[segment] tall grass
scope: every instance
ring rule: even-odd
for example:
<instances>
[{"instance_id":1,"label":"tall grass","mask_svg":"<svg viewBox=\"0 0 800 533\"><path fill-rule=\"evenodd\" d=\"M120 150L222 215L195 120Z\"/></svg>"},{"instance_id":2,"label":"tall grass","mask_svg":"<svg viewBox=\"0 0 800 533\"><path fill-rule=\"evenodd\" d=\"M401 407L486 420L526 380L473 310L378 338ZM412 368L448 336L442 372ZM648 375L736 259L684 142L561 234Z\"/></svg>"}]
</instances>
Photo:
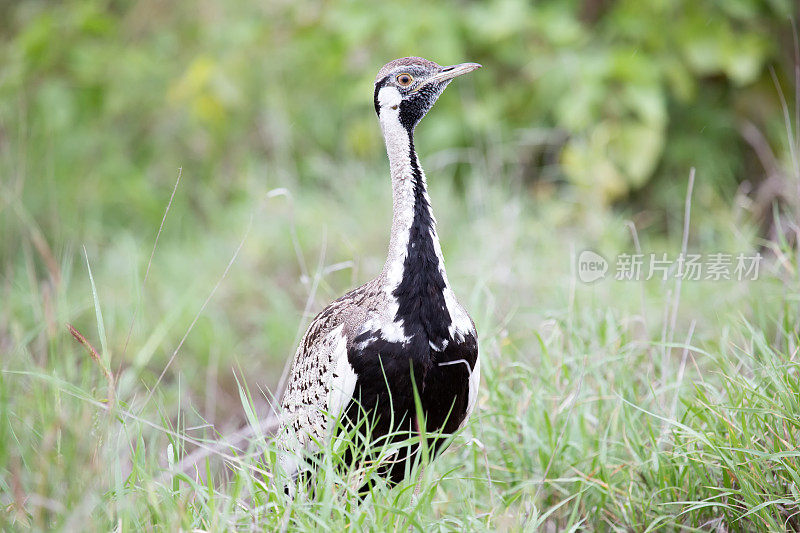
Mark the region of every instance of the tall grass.
<instances>
[{"instance_id":1,"label":"tall grass","mask_svg":"<svg viewBox=\"0 0 800 533\"><path fill-rule=\"evenodd\" d=\"M294 201L257 189L246 208L211 221L201 237L166 219L153 257L153 239L124 234L106 244L60 250L59 281L41 277L47 270L34 246L25 246L4 273L0 314L0 497L2 529L87 530L196 529L561 530L792 530L798 528L798 320L796 267L788 245L776 244L759 281L666 283L603 281L587 286L574 279L574 252L589 246L609 257L632 248L625 219L607 215L602 225L560 220L557 209L475 181L464 200L447 202L448 186L431 182L451 279L477 321L484 368L479 404L472 421L441 457L393 489L379 482L363 501L355 496L360 473L337 470L337 449L325 452L315 487L289 498L275 480L270 404L301 325L325 301L377 272L386 237L388 194L384 182L342 183L352 193L344 200L301 189L293 192ZM702 231L688 231L688 242L645 232L638 236L644 251L751 250L753 231L728 219L707 222Z\"/></svg>"}]
</instances>

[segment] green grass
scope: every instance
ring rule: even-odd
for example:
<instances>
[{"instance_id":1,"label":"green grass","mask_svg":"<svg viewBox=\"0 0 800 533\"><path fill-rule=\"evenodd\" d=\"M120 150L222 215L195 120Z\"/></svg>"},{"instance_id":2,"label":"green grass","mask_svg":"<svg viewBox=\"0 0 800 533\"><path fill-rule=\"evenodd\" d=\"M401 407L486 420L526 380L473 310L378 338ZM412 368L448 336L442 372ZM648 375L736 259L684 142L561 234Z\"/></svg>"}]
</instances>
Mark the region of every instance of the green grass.
<instances>
[{"instance_id":1,"label":"green grass","mask_svg":"<svg viewBox=\"0 0 800 533\"><path fill-rule=\"evenodd\" d=\"M797 263L776 244L756 282L684 282L677 300L675 282L576 282L572 265L577 252L589 246L608 257L633 249L624 217L602 214L570 219L556 202L535 203L525 195L471 178L464 199L449 200L450 188L434 178L447 168L428 168L451 282L478 323L484 380L473 420L440 458L393 490L381 485L361 503L354 496L357 474L335 471L336 452L330 451L315 492L290 499L270 482L268 408L283 366L306 322L325 302L378 272L386 243L390 198L384 169L335 168L343 179L334 193L298 187L288 195L254 184L247 200L194 227L169 212L145 284L143 280L157 229L114 233L83 248L75 241L55 251L57 274L36 245L22 206L10 199L1 214L20 229L21 248L3 271L0 313L0 529L87 530L369 529L386 530L681 530L780 531L800 528L798 329ZM688 249L705 252L753 250L755 231L731 217L707 217L696 199ZM644 252L680 251L680 213L672 237L644 231L640 236ZM68 333L69 322L97 349L96 357ZM174 200L180 203L192 177L183 176Z\"/></svg>"}]
</instances>

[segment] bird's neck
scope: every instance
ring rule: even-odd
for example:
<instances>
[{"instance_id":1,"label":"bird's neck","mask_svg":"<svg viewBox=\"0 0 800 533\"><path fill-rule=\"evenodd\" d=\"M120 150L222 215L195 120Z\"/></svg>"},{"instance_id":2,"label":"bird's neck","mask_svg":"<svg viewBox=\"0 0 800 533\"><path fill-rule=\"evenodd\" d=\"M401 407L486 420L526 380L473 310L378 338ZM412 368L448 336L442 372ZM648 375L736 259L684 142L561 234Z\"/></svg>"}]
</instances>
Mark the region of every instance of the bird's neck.
<instances>
[{"instance_id":1,"label":"bird's neck","mask_svg":"<svg viewBox=\"0 0 800 533\"><path fill-rule=\"evenodd\" d=\"M451 319L445 297L450 290L429 197L427 191L426 179L414 148L413 134L405 130L387 131L384 127L384 132L390 164L393 199L393 217L388 257L383 271L384 289L397 303L396 320L403 320L408 334L416 333L408 330L421 327L432 344L447 339Z\"/></svg>"}]
</instances>

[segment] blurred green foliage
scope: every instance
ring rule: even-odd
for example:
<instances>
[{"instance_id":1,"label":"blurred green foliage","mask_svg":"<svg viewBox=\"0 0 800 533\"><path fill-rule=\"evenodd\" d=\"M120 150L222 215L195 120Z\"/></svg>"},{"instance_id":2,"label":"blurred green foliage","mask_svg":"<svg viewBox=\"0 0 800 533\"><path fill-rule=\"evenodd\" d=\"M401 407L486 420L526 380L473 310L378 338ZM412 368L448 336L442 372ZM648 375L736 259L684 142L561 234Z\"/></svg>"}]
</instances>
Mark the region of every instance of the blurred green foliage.
<instances>
[{"instance_id":1,"label":"blurred green foliage","mask_svg":"<svg viewBox=\"0 0 800 533\"><path fill-rule=\"evenodd\" d=\"M774 134L769 140L781 146L781 108L767 67L790 65L792 0L613 0L446 2L442 3L288 2L190 2L86 0L30 1L0 3L0 144L5 195L19 197L30 215L50 234L69 232L106 236L105 229L143 222L148 228L158 221L166 192L179 166L190 179L189 210L200 217L222 204L244 198L264 184L334 186L333 162L358 159L376 170L384 157L371 104L371 83L378 66L395 57L416 54L445 63L480 60L486 68L449 91L473 95L464 103L445 97L439 105L449 107L421 130L423 153L470 146L499 159L500 178L528 183L564 183L582 206L605 207L648 185L652 195L635 195L635 202L680 202L681 192L671 193L669 180L686 175L689 166L698 166L701 186L731 192L747 175L753 155L736 130L745 119Z\"/></svg>"}]
</instances>

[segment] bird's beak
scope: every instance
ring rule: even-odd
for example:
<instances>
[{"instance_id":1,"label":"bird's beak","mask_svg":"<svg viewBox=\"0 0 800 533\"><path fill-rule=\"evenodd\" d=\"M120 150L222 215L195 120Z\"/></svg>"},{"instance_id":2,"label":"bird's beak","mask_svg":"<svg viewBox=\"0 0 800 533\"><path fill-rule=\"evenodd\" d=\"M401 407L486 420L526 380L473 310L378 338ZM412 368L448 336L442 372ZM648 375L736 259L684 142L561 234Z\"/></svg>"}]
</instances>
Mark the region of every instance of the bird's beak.
<instances>
[{"instance_id":1,"label":"bird's beak","mask_svg":"<svg viewBox=\"0 0 800 533\"><path fill-rule=\"evenodd\" d=\"M460 64L444 67L440 72L429 79L428 81L439 83L443 82L473 71L481 67L481 65L477 63L462 63Z\"/></svg>"},{"instance_id":2,"label":"bird's beak","mask_svg":"<svg viewBox=\"0 0 800 533\"><path fill-rule=\"evenodd\" d=\"M431 83L441 83L446 82L456 77L473 71L481 67L481 65L477 63L463 63L460 64L444 67L439 73L429 78L412 92L416 92L421 88Z\"/></svg>"}]
</instances>

